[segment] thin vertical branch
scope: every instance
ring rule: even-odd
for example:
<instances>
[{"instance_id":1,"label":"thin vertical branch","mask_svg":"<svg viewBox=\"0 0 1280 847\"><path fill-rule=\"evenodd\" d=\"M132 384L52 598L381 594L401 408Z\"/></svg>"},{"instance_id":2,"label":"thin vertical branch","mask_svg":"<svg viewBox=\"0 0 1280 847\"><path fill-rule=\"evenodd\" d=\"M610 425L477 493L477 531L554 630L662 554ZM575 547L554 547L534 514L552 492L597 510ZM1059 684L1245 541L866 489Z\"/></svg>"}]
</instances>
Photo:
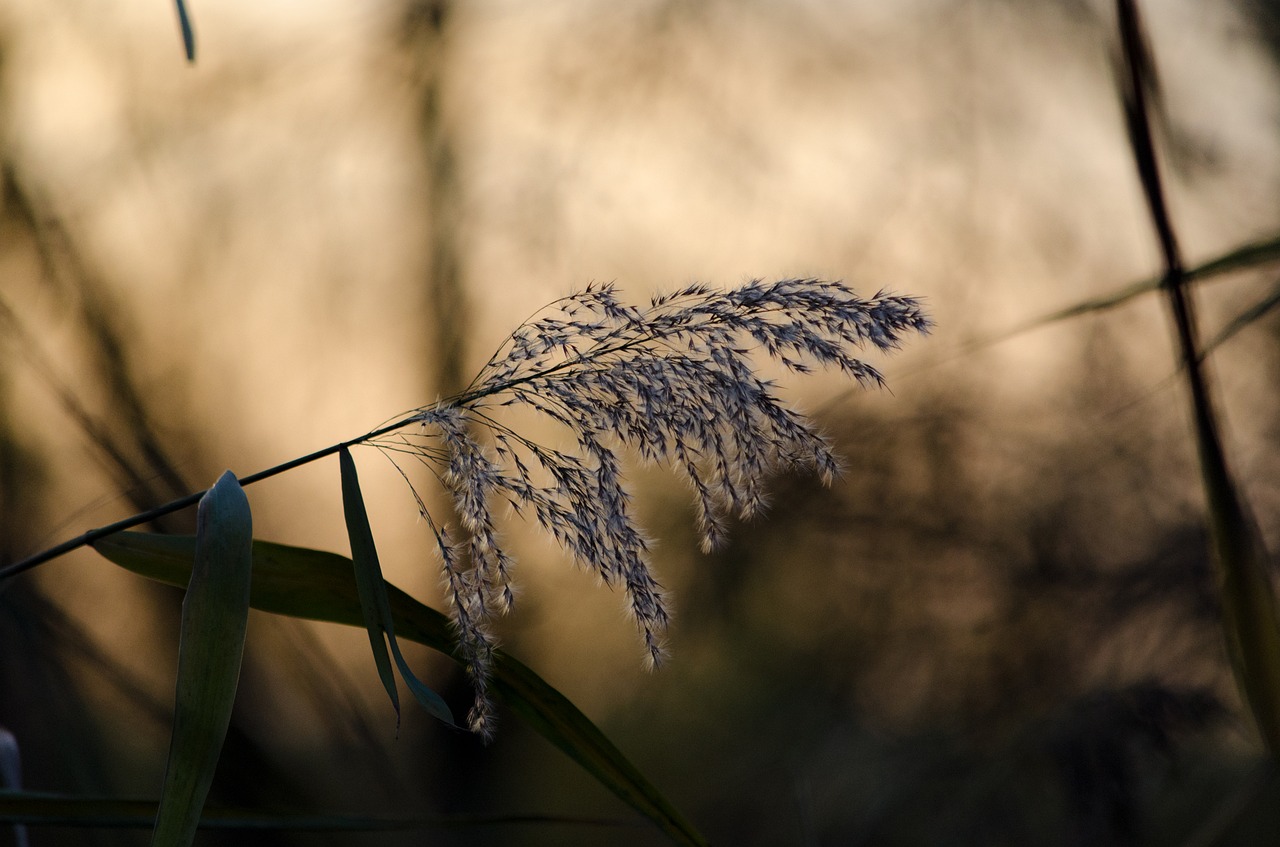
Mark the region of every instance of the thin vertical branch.
<instances>
[{"instance_id":1,"label":"thin vertical branch","mask_svg":"<svg viewBox=\"0 0 1280 847\"><path fill-rule=\"evenodd\" d=\"M1148 95L1156 91L1154 62L1144 32L1136 0L1116 0L1122 55L1118 70L1130 144L1162 254L1164 269L1162 285L1169 303L1177 343L1191 399L1194 430L1220 581L1224 633L1241 697L1252 712L1272 757L1280 758L1280 628L1273 588L1267 569L1267 554L1258 530L1228 464L1199 343L1194 310L1186 284L1187 277L1168 209L1151 127Z\"/></svg>"}]
</instances>

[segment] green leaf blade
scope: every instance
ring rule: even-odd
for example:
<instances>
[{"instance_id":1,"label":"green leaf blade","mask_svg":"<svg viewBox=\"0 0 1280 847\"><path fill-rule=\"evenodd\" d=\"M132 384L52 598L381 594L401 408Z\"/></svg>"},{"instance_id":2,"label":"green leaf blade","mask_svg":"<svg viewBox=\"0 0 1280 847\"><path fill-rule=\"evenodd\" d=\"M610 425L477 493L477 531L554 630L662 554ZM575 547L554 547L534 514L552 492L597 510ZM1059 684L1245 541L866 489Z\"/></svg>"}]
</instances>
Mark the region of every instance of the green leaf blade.
<instances>
[{"instance_id":1,"label":"green leaf blade","mask_svg":"<svg viewBox=\"0 0 1280 847\"><path fill-rule=\"evenodd\" d=\"M348 449L344 447L339 454L342 493L344 513L352 555L353 571L364 625L366 629L380 679L392 703L399 722L400 708L398 693L384 634L383 602L385 594L379 561L353 460Z\"/></svg>"},{"instance_id":2,"label":"green leaf blade","mask_svg":"<svg viewBox=\"0 0 1280 847\"><path fill-rule=\"evenodd\" d=\"M394 618L362 495L354 462L348 449L344 447L339 453L344 508L357 587L366 627L379 665L378 670L399 714L398 697L386 654L387 642L403 680L417 701L434 717L450 725L456 725L451 710L443 699L413 674L402 654L396 639Z\"/></svg>"},{"instance_id":3,"label":"green leaf blade","mask_svg":"<svg viewBox=\"0 0 1280 847\"><path fill-rule=\"evenodd\" d=\"M173 726L165 778L152 841L153 847L184 847L192 842L212 781L230 720L238 682L247 627L252 566L252 521L248 501L236 478L228 470L200 501L192 558L193 563L183 604Z\"/></svg>"},{"instance_id":4,"label":"green leaf blade","mask_svg":"<svg viewBox=\"0 0 1280 847\"><path fill-rule=\"evenodd\" d=\"M663 831L674 843L694 847L709 843L674 806L572 702L523 663L499 650L495 655L492 683L494 693L533 729L575 761L605 787ZM255 540L251 606L273 614L360 627L365 625L349 559L336 554ZM122 531L93 544L96 551L119 566L150 579L182 588L191 569L193 538ZM388 584L386 590L398 635L454 657L455 641L448 617Z\"/></svg>"},{"instance_id":5,"label":"green leaf blade","mask_svg":"<svg viewBox=\"0 0 1280 847\"><path fill-rule=\"evenodd\" d=\"M440 695L418 679L411 670L403 656L392 631L388 628L388 635L393 656L404 682L420 705L432 716L450 725L456 725L450 708ZM388 616L390 611L388 606Z\"/></svg>"}]
</instances>

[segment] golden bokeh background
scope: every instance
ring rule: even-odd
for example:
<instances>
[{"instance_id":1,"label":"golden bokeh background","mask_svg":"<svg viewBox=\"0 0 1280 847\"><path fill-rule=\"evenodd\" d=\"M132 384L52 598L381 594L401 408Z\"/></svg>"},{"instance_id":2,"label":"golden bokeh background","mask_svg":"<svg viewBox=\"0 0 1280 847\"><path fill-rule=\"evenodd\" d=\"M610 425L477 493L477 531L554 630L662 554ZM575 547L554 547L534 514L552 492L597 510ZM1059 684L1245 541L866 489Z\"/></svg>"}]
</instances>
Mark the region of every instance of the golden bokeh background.
<instances>
[{"instance_id":1,"label":"golden bokeh background","mask_svg":"<svg viewBox=\"0 0 1280 847\"><path fill-rule=\"evenodd\" d=\"M543 304L594 281L615 280L632 299L684 284L810 275L925 297L938 328L883 364L891 391L864 393L827 374L787 382L786 394L824 423L848 465L831 491L799 477L777 480L772 510L711 557L697 552L687 493L660 469L634 468L637 510L655 540L655 566L677 603L667 668L647 673L620 598L573 569L538 534L509 525L524 590L502 642L580 705L717 844L1175 843L1251 782L1259 754L1222 657L1192 444L1163 305L1155 298L1002 337L1030 319L1156 274L1159 264L1112 77L1113 11L1103 2L767 0L257 2L192 0L199 57L185 64L173 11L162 2L6 0L0 7L0 299L0 545L3 563L209 483L227 466L241 476L360 433L463 385L513 327ZM237 717L213 799L219 803L407 815L530 812L630 820L630 813L509 715L488 750L408 709L398 734L359 632L253 615ZM21 742L28 788L115 796L155 796L163 768L180 599L79 551L0 588L0 720ZM1165 162L1176 225L1192 263L1280 232L1280 11L1266 0L1221 4L1168 0L1145 8L1161 78ZM1264 316L1214 352L1212 371L1236 469L1274 550L1280 544L1276 321ZM249 488L258 537L346 553L335 462L320 463ZM388 578L434 606L442 602L428 535L399 476L371 450L357 454ZM433 844L656 844L651 829L533 825L432 831ZM1205 284L1198 293L1207 338L1271 289L1266 267ZM423 834L330 837L314 834L229 835L235 844L422 844ZM32 844L145 844L145 834L34 829ZM465 703L465 681L427 652L410 651L424 679ZM1267 781L1226 833L1245 840L1277 786Z\"/></svg>"}]
</instances>

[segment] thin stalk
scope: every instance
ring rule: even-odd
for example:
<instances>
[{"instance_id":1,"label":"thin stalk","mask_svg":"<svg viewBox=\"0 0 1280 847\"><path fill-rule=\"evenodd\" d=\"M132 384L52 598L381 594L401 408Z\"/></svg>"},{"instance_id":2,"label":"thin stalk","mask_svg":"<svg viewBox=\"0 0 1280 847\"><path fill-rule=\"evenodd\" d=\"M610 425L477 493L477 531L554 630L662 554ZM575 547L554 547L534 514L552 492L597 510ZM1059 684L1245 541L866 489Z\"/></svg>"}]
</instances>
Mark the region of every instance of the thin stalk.
<instances>
[{"instance_id":1,"label":"thin stalk","mask_svg":"<svg viewBox=\"0 0 1280 847\"><path fill-rule=\"evenodd\" d=\"M196 505L208 490L201 490L101 527L96 528L6 566L0 569L0 583L10 578L116 533L153 521L159 518ZM342 449L360 445L408 426L418 419L417 411L358 437L338 443L239 479L241 487L255 483L340 452ZM479 389L471 388L445 402L456 405L467 405L485 397L511 389L536 378L543 378L569 367L580 365L587 359L622 352L640 343L646 339L634 339L602 350L593 351L590 357L584 355L522 377Z\"/></svg>"},{"instance_id":2,"label":"thin stalk","mask_svg":"<svg viewBox=\"0 0 1280 847\"><path fill-rule=\"evenodd\" d=\"M6 566L0 569L0 582L121 531L154 521L159 518L196 505L208 490L202 490L89 531ZM485 397L517 387L535 378L543 378L570 367L581 365L586 360L623 352L648 339L627 339L615 346L593 351L525 376L481 388L471 388L445 402L457 405L467 405ZM343 449L363 444L412 424L418 417L417 411L356 438L338 443L245 477L238 482L243 487L338 453ZM0 311L0 318L6 315Z\"/></svg>"},{"instance_id":3,"label":"thin stalk","mask_svg":"<svg viewBox=\"0 0 1280 847\"><path fill-rule=\"evenodd\" d=\"M1144 37L1136 0L1116 0L1123 56L1119 69L1130 142L1164 263L1162 286L1168 300L1190 396L1195 437L1216 560L1221 598L1222 625L1239 694L1253 715L1264 742L1273 758L1280 759L1280 618L1267 566L1267 553L1259 531L1229 469L1218 420L1212 402L1191 299L1186 291L1187 276L1167 206L1151 130L1147 94L1154 89L1154 65Z\"/></svg>"},{"instance_id":4,"label":"thin stalk","mask_svg":"<svg viewBox=\"0 0 1280 847\"><path fill-rule=\"evenodd\" d=\"M93 529L0 569L0 582L43 564L82 547L90 545L112 534L150 522L158 518L196 505L208 490L202 490L104 526ZM338 443L242 478L238 483L243 487L266 479L337 453L343 449L362 444L411 424L415 416L410 416L374 430L362 436Z\"/></svg>"}]
</instances>

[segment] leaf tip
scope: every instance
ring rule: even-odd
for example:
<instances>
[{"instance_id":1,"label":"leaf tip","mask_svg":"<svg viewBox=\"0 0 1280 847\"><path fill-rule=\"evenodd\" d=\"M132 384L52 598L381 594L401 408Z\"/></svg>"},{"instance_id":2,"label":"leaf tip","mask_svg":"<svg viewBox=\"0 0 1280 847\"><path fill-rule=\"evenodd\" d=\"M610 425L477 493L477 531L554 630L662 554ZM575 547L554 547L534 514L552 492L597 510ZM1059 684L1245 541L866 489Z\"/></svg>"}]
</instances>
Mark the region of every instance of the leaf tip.
<instances>
[{"instance_id":1,"label":"leaf tip","mask_svg":"<svg viewBox=\"0 0 1280 847\"><path fill-rule=\"evenodd\" d=\"M194 31L184 0L176 0L176 5L185 53L188 63L194 64L196 51Z\"/></svg>"}]
</instances>

